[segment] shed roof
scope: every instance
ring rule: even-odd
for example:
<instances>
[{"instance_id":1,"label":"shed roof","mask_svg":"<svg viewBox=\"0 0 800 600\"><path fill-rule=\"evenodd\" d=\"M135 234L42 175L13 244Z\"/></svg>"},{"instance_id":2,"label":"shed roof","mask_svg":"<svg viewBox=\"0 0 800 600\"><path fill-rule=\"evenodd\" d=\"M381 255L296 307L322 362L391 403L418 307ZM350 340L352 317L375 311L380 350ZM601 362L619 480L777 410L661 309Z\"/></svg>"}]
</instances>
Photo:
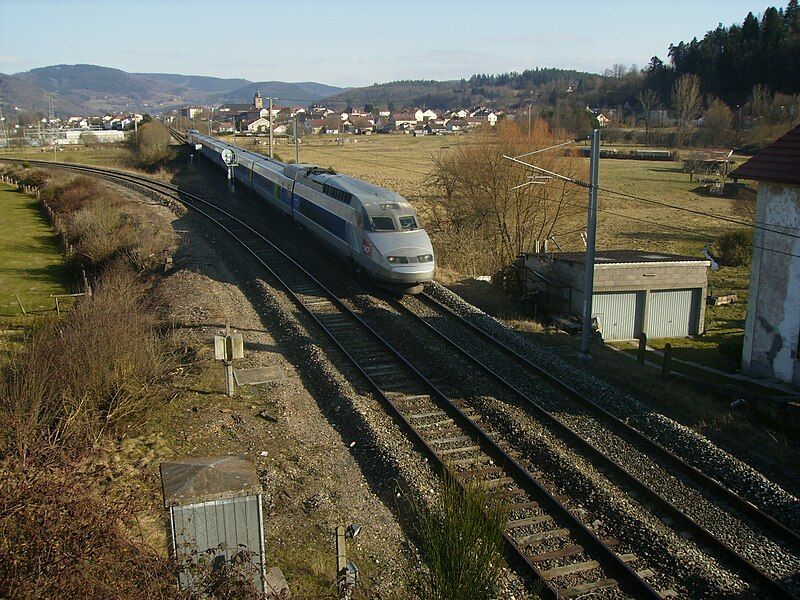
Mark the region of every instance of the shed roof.
<instances>
[{"instance_id":1,"label":"shed roof","mask_svg":"<svg viewBox=\"0 0 800 600\"><path fill-rule=\"evenodd\" d=\"M260 481L253 465L244 456L221 456L217 457L189 458L177 461L163 462L160 466L165 505L171 506L192 504L214 500L258 494L262 492Z\"/></svg>"},{"instance_id":2,"label":"shed roof","mask_svg":"<svg viewBox=\"0 0 800 600\"><path fill-rule=\"evenodd\" d=\"M798 125L769 145L732 172L730 176L735 179L746 179L771 181L800 184L800 125Z\"/></svg>"},{"instance_id":3,"label":"shed roof","mask_svg":"<svg viewBox=\"0 0 800 600\"><path fill-rule=\"evenodd\" d=\"M596 264L652 263L692 262L709 263L707 259L683 255L677 255L639 250L598 250L595 255ZM553 252L539 255L551 259L582 263L585 263L585 252Z\"/></svg>"}]
</instances>

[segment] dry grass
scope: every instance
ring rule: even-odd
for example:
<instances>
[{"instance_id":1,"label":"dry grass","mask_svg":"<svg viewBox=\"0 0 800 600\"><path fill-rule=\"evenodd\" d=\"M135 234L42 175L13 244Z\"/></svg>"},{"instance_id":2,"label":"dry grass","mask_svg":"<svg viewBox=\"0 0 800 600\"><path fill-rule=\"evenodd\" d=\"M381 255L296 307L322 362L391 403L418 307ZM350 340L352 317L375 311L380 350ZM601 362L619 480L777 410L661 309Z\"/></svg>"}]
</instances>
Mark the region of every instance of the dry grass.
<instances>
[{"instance_id":1,"label":"dry grass","mask_svg":"<svg viewBox=\"0 0 800 600\"><path fill-rule=\"evenodd\" d=\"M146 288L130 269L118 264L107 269L101 277L93 296L79 303L62 321L44 323L29 335L26 347L11 356L0 385L0 440L5 453L27 460L35 460L41 452L50 452L55 447L79 454L95 445L103 435L142 421L159 396L158 384L172 362L157 331L158 324L146 299Z\"/></svg>"},{"instance_id":2,"label":"dry grass","mask_svg":"<svg viewBox=\"0 0 800 600\"><path fill-rule=\"evenodd\" d=\"M144 598L161 599L186 598L174 585L175 575L171 562L136 541L131 508L127 503L109 500L92 474L81 470L82 463L49 460L47 464L25 465L12 459L6 459L0 465L0 555L0 597L12 599L35 598L83 598L89 600L113 598L122 600Z\"/></svg>"}]
</instances>

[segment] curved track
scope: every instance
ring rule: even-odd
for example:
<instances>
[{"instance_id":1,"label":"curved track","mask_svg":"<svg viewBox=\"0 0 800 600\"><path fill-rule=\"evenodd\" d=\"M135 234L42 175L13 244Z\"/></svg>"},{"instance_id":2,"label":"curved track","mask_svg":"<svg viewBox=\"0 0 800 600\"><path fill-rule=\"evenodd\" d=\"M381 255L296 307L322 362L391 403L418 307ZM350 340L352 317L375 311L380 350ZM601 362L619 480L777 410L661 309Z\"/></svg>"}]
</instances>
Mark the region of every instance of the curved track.
<instances>
[{"instance_id":1,"label":"curved track","mask_svg":"<svg viewBox=\"0 0 800 600\"><path fill-rule=\"evenodd\" d=\"M545 597L569 597L615 587L624 594L644 598L660 597L644 578L653 573L635 555L615 553L616 540L600 539L567 507L570 499L552 494L537 478L530 464L516 457L515 452L496 443L481 424L480 416L449 396L439 383L421 372L374 327L359 316L307 270L244 221L212 203L169 185L121 171L40 161L26 161L100 175L170 197L204 216L231 236L284 287L293 300L312 319L351 362L421 450L441 469L450 473L463 485L490 489L509 502L510 516L504 535L510 560L543 582ZM683 476L687 477L788 544L800 548L800 537L779 522L606 411L566 383L541 368L470 321L427 294L418 299L442 316L455 322L532 373L551 384L639 444ZM525 398L537 418L548 420L584 452L590 454L625 481L625 485L683 524L699 542L716 550L749 580L778 597L792 597L791 592L625 470L569 428L560 423L519 390L452 339L417 315L424 325L511 392ZM414 315L414 311L404 306L406 313ZM183 141L178 131L172 134Z\"/></svg>"}]
</instances>

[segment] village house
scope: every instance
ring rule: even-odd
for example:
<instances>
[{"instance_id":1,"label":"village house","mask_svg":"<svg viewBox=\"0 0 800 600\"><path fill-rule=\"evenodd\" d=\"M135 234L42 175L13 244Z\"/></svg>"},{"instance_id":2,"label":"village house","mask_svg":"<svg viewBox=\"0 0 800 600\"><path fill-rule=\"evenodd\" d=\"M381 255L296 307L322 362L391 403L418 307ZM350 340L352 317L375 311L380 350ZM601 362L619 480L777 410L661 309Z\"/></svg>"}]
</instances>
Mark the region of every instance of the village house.
<instances>
[{"instance_id":1,"label":"village house","mask_svg":"<svg viewBox=\"0 0 800 600\"><path fill-rule=\"evenodd\" d=\"M776 380L800 387L800 235L800 133L798 125L730 173L732 178L758 181L755 221L759 225L754 228L749 290L742 359L742 372L749 375Z\"/></svg>"},{"instance_id":2,"label":"village house","mask_svg":"<svg viewBox=\"0 0 800 600\"><path fill-rule=\"evenodd\" d=\"M439 115L435 111L428 109L427 110L417 109L414 114L415 118L417 122L425 122L437 119Z\"/></svg>"},{"instance_id":3,"label":"village house","mask_svg":"<svg viewBox=\"0 0 800 600\"><path fill-rule=\"evenodd\" d=\"M371 134L375 128L374 120L370 119L365 116L351 116L350 121L352 125L352 129L353 133L362 134Z\"/></svg>"},{"instance_id":4,"label":"village house","mask_svg":"<svg viewBox=\"0 0 800 600\"><path fill-rule=\"evenodd\" d=\"M304 122L303 126L307 132L313 135L316 135L321 133L325 123L324 119L308 119Z\"/></svg>"},{"instance_id":5,"label":"village house","mask_svg":"<svg viewBox=\"0 0 800 600\"><path fill-rule=\"evenodd\" d=\"M389 126L394 129L413 129L417 122L416 116L414 114L406 113L397 113L391 115L388 121Z\"/></svg>"},{"instance_id":6,"label":"village house","mask_svg":"<svg viewBox=\"0 0 800 600\"><path fill-rule=\"evenodd\" d=\"M179 112L180 116L186 118L193 118L202 111L202 108L194 106L188 106L180 109Z\"/></svg>"},{"instance_id":7,"label":"village house","mask_svg":"<svg viewBox=\"0 0 800 600\"><path fill-rule=\"evenodd\" d=\"M599 127L606 127L611 121L611 119L610 119L602 113L601 113L597 115L596 119Z\"/></svg>"},{"instance_id":8,"label":"village house","mask_svg":"<svg viewBox=\"0 0 800 600\"><path fill-rule=\"evenodd\" d=\"M259 117L246 125L246 130L249 132L268 132L270 125L269 120L262 117Z\"/></svg>"},{"instance_id":9,"label":"village house","mask_svg":"<svg viewBox=\"0 0 800 600\"><path fill-rule=\"evenodd\" d=\"M466 130L469 126L466 120L462 118L455 118L449 120L446 125L446 130L449 132L458 132Z\"/></svg>"}]
</instances>

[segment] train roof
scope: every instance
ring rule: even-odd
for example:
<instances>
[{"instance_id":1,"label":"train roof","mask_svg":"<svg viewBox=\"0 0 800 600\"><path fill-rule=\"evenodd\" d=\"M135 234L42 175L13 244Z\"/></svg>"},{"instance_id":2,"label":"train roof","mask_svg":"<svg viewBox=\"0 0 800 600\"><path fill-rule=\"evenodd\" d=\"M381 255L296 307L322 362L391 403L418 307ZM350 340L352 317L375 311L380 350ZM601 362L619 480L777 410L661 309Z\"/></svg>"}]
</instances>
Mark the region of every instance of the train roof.
<instances>
[{"instance_id":1,"label":"train roof","mask_svg":"<svg viewBox=\"0 0 800 600\"><path fill-rule=\"evenodd\" d=\"M284 170L287 177L298 179L303 176L321 185L329 185L347 192L351 194L360 201L363 206L368 207L373 204L390 203L399 204L406 208L410 208L410 204L401 196L395 192L348 175L339 174L332 170L309 164L299 164L295 165L288 165Z\"/></svg>"}]
</instances>

